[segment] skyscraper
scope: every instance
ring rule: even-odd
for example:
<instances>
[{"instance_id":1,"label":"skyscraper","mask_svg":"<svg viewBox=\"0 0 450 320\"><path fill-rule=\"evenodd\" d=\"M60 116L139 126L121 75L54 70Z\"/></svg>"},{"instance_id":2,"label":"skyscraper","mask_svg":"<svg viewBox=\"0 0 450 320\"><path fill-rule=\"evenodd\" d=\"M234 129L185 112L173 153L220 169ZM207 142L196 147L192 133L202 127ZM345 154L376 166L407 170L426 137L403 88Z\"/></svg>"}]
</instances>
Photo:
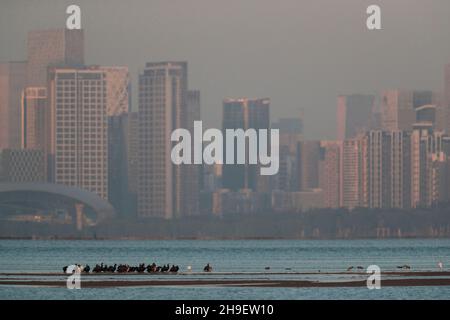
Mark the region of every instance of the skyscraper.
<instances>
[{"instance_id":1,"label":"skyscraper","mask_svg":"<svg viewBox=\"0 0 450 320\"><path fill-rule=\"evenodd\" d=\"M350 209L367 206L367 200L365 195L367 194L367 160L365 156L367 149L366 140L361 137L363 136L358 136L357 138L344 140L342 150L341 175L340 179L341 185L341 206Z\"/></svg>"},{"instance_id":2,"label":"skyscraper","mask_svg":"<svg viewBox=\"0 0 450 320\"><path fill-rule=\"evenodd\" d=\"M343 140L353 138L359 133L364 132L371 129L373 120L372 115L373 113L375 97L372 95L367 95L355 94L353 95L342 95L338 97L337 108L337 139L342 141Z\"/></svg>"},{"instance_id":3,"label":"skyscraper","mask_svg":"<svg viewBox=\"0 0 450 320\"><path fill-rule=\"evenodd\" d=\"M182 184L183 186L183 215L195 215L200 213L199 205L201 170L201 165L193 164L186 164L182 166L183 170ZM199 121L201 118L200 90L187 90L187 97L185 117L185 128L191 132L191 136L193 136L194 130L194 121ZM193 150L194 141L192 140L191 150Z\"/></svg>"},{"instance_id":4,"label":"skyscraper","mask_svg":"<svg viewBox=\"0 0 450 320\"><path fill-rule=\"evenodd\" d=\"M442 201L448 201L448 192L442 193L441 186L446 184L447 177L445 168L448 164L448 137L442 132L434 131L430 124L419 124L415 126L411 136L411 207L428 207Z\"/></svg>"},{"instance_id":5,"label":"skyscraper","mask_svg":"<svg viewBox=\"0 0 450 320\"><path fill-rule=\"evenodd\" d=\"M301 117L299 118L289 118L281 119L277 122L272 124L272 129L278 129L280 137L279 142L280 147L279 154L280 163L278 172L274 177L274 189L288 192L291 191L299 191L300 184L299 179L299 161L297 155L297 144L303 140L303 121Z\"/></svg>"},{"instance_id":6,"label":"skyscraper","mask_svg":"<svg viewBox=\"0 0 450 320\"><path fill-rule=\"evenodd\" d=\"M306 191L310 189L318 188L319 184L319 170L320 148L320 141L302 141L298 143L297 149L298 155L297 154L298 164L299 186L300 191Z\"/></svg>"},{"instance_id":7,"label":"skyscraper","mask_svg":"<svg viewBox=\"0 0 450 320\"><path fill-rule=\"evenodd\" d=\"M122 67L118 66L108 67L102 66L98 68L103 71L105 75L107 97L106 95L107 103L107 113L109 117L114 116L119 116L125 113L128 113L130 108L129 104L130 88L130 78L129 71L128 67Z\"/></svg>"},{"instance_id":8,"label":"skyscraper","mask_svg":"<svg viewBox=\"0 0 450 320\"><path fill-rule=\"evenodd\" d=\"M83 30L50 29L48 30L41 30L29 31L28 36L27 49L28 59L26 67L26 87L23 92L22 99L22 113L21 118L22 122L20 126L22 133L21 141L22 147L29 149L39 149L44 151L47 170L49 174L48 179L53 182L55 178L54 163L54 150L51 149L54 144L52 129L54 124L52 119L53 115L49 99L53 98L53 101L60 100L61 97L53 97L49 96L48 91L49 70L56 67L67 68L68 66L77 68L82 66L84 62L84 35ZM64 101L68 101L69 96L64 96ZM74 91L70 94L75 95L77 91Z\"/></svg>"},{"instance_id":9,"label":"skyscraper","mask_svg":"<svg viewBox=\"0 0 450 320\"><path fill-rule=\"evenodd\" d=\"M128 159L129 127L129 114L126 112L119 115L108 116L108 197L109 201L113 206L118 214L122 217L124 217L130 214L129 202L128 171Z\"/></svg>"},{"instance_id":10,"label":"skyscraper","mask_svg":"<svg viewBox=\"0 0 450 320\"><path fill-rule=\"evenodd\" d=\"M9 148L18 149L21 145L21 100L22 92L26 84L26 62L9 62L5 63L0 63L0 149Z\"/></svg>"},{"instance_id":11,"label":"skyscraper","mask_svg":"<svg viewBox=\"0 0 450 320\"><path fill-rule=\"evenodd\" d=\"M48 129L50 124L48 123L47 114L47 87L28 87L23 91L22 102L22 121L21 125L22 131L22 148L29 149L37 149L46 152L47 151L47 138L49 135Z\"/></svg>"},{"instance_id":12,"label":"skyscraper","mask_svg":"<svg viewBox=\"0 0 450 320\"><path fill-rule=\"evenodd\" d=\"M241 98L239 99L225 99L223 102L223 122L222 127L224 132L228 129L241 129L245 131L248 129L270 129L270 99L266 98L260 99L255 99ZM251 189L255 191L258 189L267 189L265 185L267 179L262 178L259 174L259 165L252 164L248 164L248 147L246 142L246 158L247 160L245 164L224 164L223 169L223 187L235 191L242 189ZM237 163L237 144L235 143L234 159L234 163ZM224 160L226 156L226 152L224 152ZM224 145L227 145L225 140Z\"/></svg>"},{"instance_id":13,"label":"skyscraper","mask_svg":"<svg viewBox=\"0 0 450 320\"><path fill-rule=\"evenodd\" d=\"M135 216L137 212L137 199L138 187L139 165L139 112L130 112L128 115L128 128L127 157L127 163L128 182L129 204L128 209L130 213Z\"/></svg>"},{"instance_id":14,"label":"skyscraper","mask_svg":"<svg viewBox=\"0 0 450 320\"><path fill-rule=\"evenodd\" d=\"M340 181L341 173L342 141L321 141L320 144L319 173L319 187L323 190L324 206L328 208L336 208L340 207L341 191L341 186Z\"/></svg>"},{"instance_id":15,"label":"skyscraper","mask_svg":"<svg viewBox=\"0 0 450 320\"><path fill-rule=\"evenodd\" d=\"M444 92L443 97L441 102L443 106L442 109L442 114L445 119L444 129L446 130L447 134L450 134L450 64L445 65L444 78Z\"/></svg>"},{"instance_id":16,"label":"skyscraper","mask_svg":"<svg viewBox=\"0 0 450 320\"><path fill-rule=\"evenodd\" d=\"M185 199L182 181L185 167L181 165L174 165L171 160L171 150L174 143L171 143L171 135L173 130L180 128L186 128L185 120L189 118L186 114L187 108L187 62L159 62L157 63L147 63L143 72L139 77L139 157L138 198L138 216L143 217L158 217L166 219L183 215L184 206L183 199Z\"/></svg>"},{"instance_id":17,"label":"skyscraper","mask_svg":"<svg viewBox=\"0 0 450 320\"><path fill-rule=\"evenodd\" d=\"M410 131L416 120L415 110L413 104L413 92L405 90L387 90L382 93L381 102L381 128L386 131L401 130L405 130Z\"/></svg>"},{"instance_id":18,"label":"skyscraper","mask_svg":"<svg viewBox=\"0 0 450 320\"><path fill-rule=\"evenodd\" d=\"M76 186L95 193L107 200L108 195L108 131L106 79L105 72L97 67L85 68L51 68L49 75L50 137L50 147L52 162L52 179L55 183Z\"/></svg>"},{"instance_id":19,"label":"skyscraper","mask_svg":"<svg viewBox=\"0 0 450 320\"><path fill-rule=\"evenodd\" d=\"M368 207L373 208L407 208L410 204L410 136L408 132L399 130L391 131L385 131L378 130L368 132L365 137L367 141L367 168L367 181L368 185L367 190Z\"/></svg>"},{"instance_id":20,"label":"skyscraper","mask_svg":"<svg viewBox=\"0 0 450 320\"><path fill-rule=\"evenodd\" d=\"M48 67L55 66L82 66L84 63L84 34L83 30L70 30L65 29L36 30L28 32L28 41L27 46L28 52L27 75L27 86L46 86L47 82L47 77Z\"/></svg>"},{"instance_id":21,"label":"skyscraper","mask_svg":"<svg viewBox=\"0 0 450 320\"><path fill-rule=\"evenodd\" d=\"M128 68L116 66L112 67L106 67L102 66L97 68L103 72L105 77L106 95L106 111L108 118L108 198L110 202L121 216L126 216L133 211L130 207L130 195L128 185L128 168L129 119L128 114L130 108L129 101L129 96L130 80Z\"/></svg>"}]
</instances>

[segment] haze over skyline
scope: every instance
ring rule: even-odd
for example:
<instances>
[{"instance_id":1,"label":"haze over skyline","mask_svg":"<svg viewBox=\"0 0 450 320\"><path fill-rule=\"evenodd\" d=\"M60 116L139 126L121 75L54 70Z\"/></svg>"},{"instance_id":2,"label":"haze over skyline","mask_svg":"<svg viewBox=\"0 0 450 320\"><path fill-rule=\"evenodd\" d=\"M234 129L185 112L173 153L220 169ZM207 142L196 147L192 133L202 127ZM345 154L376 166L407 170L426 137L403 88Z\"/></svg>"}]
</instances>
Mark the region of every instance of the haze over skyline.
<instances>
[{"instance_id":1,"label":"haze over skyline","mask_svg":"<svg viewBox=\"0 0 450 320\"><path fill-rule=\"evenodd\" d=\"M450 61L450 43L448 39L450 2L443 0L421 1L417 0L377 1L344 0L339 2L321 0L305 3L293 0L284 0L277 3L268 0L226 1L196 0L147 1L141 0L122 1L116 0L80 1L28 0L3 0L0 16L0 61L26 60L26 41L28 31L36 29L65 28L66 7L71 4L80 5L82 12L82 27L85 31L86 47L86 64L129 66L133 83L133 110L137 110L137 74L147 62L173 60L189 61L189 87L201 90L202 119L208 127L221 127L223 97L271 97L271 117L273 121L280 117L297 117L304 108L306 137L316 139L335 138L336 99L338 94L373 93L388 88L426 89L443 90L443 66ZM367 31L365 23L367 6L376 3L382 7L382 31Z\"/></svg>"}]
</instances>

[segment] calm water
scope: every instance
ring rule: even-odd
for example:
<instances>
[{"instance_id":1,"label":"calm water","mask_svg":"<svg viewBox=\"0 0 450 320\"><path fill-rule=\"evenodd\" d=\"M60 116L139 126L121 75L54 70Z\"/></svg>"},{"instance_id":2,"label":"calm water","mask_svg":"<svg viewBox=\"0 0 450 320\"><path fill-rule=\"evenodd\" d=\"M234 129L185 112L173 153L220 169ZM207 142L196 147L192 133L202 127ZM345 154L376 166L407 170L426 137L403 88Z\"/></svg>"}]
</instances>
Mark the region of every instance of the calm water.
<instances>
[{"instance_id":1,"label":"calm water","mask_svg":"<svg viewBox=\"0 0 450 320\"><path fill-rule=\"evenodd\" d=\"M443 261L445 270L450 268L450 240L366 240L344 241L298 241L284 240L232 241L50 241L0 240L0 273L15 272L61 272L62 266L75 263L94 265L101 262L109 264L126 263L135 265L139 263L176 264L185 272L187 266L192 266L193 271L201 271L205 263L211 263L215 272L254 272L259 274L249 275L210 275L217 278L240 277L262 279L280 278L301 279L314 279L310 276L285 274L281 275L272 275L264 274L266 266L270 266L270 272L344 271L350 265L366 266L376 264L383 270L394 270L397 265L410 264L414 270L436 270L437 261ZM51 288L0 286L0 299L202 299L450 299L450 287L426 287L392 288L384 287L380 290L369 290L365 288L271 288L169 287L141 287L69 290L62 288ZM195 278L195 275L174 275L180 279Z\"/></svg>"}]
</instances>

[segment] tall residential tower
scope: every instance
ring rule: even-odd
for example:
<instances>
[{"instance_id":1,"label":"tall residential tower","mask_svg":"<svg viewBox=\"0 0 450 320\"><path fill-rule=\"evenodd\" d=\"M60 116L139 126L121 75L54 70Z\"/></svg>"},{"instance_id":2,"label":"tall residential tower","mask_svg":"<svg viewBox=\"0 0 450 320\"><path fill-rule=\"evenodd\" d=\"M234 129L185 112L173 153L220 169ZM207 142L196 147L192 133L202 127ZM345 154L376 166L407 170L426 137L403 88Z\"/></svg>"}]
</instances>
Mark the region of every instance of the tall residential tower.
<instances>
[{"instance_id":1,"label":"tall residential tower","mask_svg":"<svg viewBox=\"0 0 450 320\"><path fill-rule=\"evenodd\" d=\"M270 129L270 99L266 98L260 99L255 99L241 98L239 99L225 99L223 102L223 122L222 126L225 134L226 129L241 129L245 131L249 129ZM245 164L237 164L237 144L234 143L235 148L234 155L234 164L225 164L223 167L223 187L235 191L242 189L250 189L255 191L265 189L265 179L259 175L259 164L248 164L248 147L246 142L246 158L247 160ZM224 160L227 154L224 151ZM225 138L224 145L226 144Z\"/></svg>"},{"instance_id":2,"label":"tall residential tower","mask_svg":"<svg viewBox=\"0 0 450 320\"><path fill-rule=\"evenodd\" d=\"M49 76L50 136L50 146L52 174L51 180L56 183L80 187L95 193L105 199L108 199L108 132L106 76L102 69L95 67L85 68L51 68Z\"/></svg>"},{"instance_id":3,"label":"tall residential tower","mask_svg":"<svg viewBox=\"0 0 450 320\"><path fill-rule=\"evenodd\" d=\"M191 171L192 165L174 165L171 160L171 151L176 142L171 142L171 135L174 130L180 128L191 129L194 119L198 117L199 99L193 92L188 95L187 62L158 62L156 63L147 63L143 72L139 77L139 149L138 204L138 216L143 217L149 217L170 218L193 214L198 206L198 191L188 187L193 185L192 179L199 180Z\"/></svg>"}]
</instances>

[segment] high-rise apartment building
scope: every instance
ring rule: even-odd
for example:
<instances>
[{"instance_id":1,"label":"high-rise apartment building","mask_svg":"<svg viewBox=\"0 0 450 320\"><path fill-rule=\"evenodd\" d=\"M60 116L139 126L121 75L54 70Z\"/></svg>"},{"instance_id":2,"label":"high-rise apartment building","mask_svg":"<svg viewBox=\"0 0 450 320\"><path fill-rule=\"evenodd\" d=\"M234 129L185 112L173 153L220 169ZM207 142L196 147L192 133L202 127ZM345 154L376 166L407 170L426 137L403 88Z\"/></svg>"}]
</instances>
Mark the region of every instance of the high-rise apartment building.
<instances>
[{"instance_id":1,"label":"high-rise apartment building","mask_svg":"<svg viewBox=\"0 0 450 320\"><path fill-rule=\"evenodd\" d=\"M373 117L373 113L375 100L375 96L369 95L353 94L355 95L342 95L338 97L337 106L337 139L342 141L342 140L354 138L357 134L362 133L372 128L374 120Z\"/></svg>"},{"instance_id":2,"label":"high-rise apartment building","mask_svg":"<svg viewBox=\"0 0 450 320\"><path fill-rule=\"evenodd\" d=\"M368 132L365 137L367 145L367 154L363 156L367 157L367 177L368 207L373 208L405 208L409 207L410 199L410 136L408 132L404 131L385 131L378 130Z\"/></svg>"},{"instance_id":3,"label":"high-rise apartment building","mask_svg":"<svg viewBox=\"0 0 450 320\"><path fill-rule=\"evenodd\" d=\"M353 139L348 139L343 141L342 150L341 175L340 179L341 187L341 206L346 208L353 209L359 207L367 207L367 158L364 156L367 152L367 141L360 136Z\"/></svg>"},{"instance_id":4,"label":"high-rise apartment building","mask_svg":"<svg viewBox=\"0 0 450 320\"><path fill-rule=\"evenodd\" d=\"M21 100L22 92L26 84L26 62L9 62L5 63L0 63L0 149L9 148L18 149L21 145Z\"/></svg>"},{"instance_id":5,"label":"high-rise apartment building","mask_svg":"<svg viewBox=\"0 0 450 320\"><path fill-rule=\"evenodd\" d=\"M442 191L442 186L445 185L448 178L447 171L448 165L449 149L448 145L449 139L443 132L434 131L431 125L427 124L419 124L415 126L411 136L411 207L428 207L443 201L448 201L448 191Z\"/></svg>"},{"instance_id":6,"label":"high-rise apartment building","mask_svg":"<svg viewBox=\"0 0 450 320\"><path fill-rule=\"evenodd\" d=\"M107 105L107 89L105 72L97 67L84 67L82 68L52 68L49 73L49 90L48 94L50 115L50 148L52 173L51 178L54 183L76 186L95 193L105 199L108 199L108 128Z\"/></svg>"},{"instance_id":7,"label":"high-rise apartment building","mask_svg":"<svg viewBox=\"0 0 450 320\"><path fill-rule=\"evenodd\" d=\"M260 99L255 99L241 98L239 99L225 99L223 102L223 122L222 127L225 134L225 129L241 129L245 131L248 129L265 129L269 130L270 126L270 99L266 98ZM237 164L237 144L234 143L235 148L234 153L234 164L224 164L223 169L223 187L235 191L242 189L250 189L256 191L267 191L267 177L263 177L259 175L259 164L248 164L248 143L246 143L246 158L247 160L245 164ZM224 133L224 145L226 145L226 139ZM226 153L224 149L224 160L226 157Z\"/></svg>"},{"instance_id":8,"label":"high-rise apartment building","mask_svg":"<svg viewBox=\"0 0 450 320\"><path fill-rule=\"evenodd\" d=\"M340 184L341 173L342 141L321 141L320 144L319 169L319 186L323 191L324 206L328 208L336 208L340 207L341 191L341 182Z\"/></svg>"},{"instance_id":9,"label":"high-rise apartment building","mask_svg":"<svg viewBox=\"0 0 450 320\"><path fill-rule=\"evenodd\" d=\"M138 189L138 216L143 217L153 217L168 218L177 217L188 214L192 207L187 203L187 199L193 199L187 193L193 191L185 189L189 183L186 171L189 167L182 165L174 165L171 160L171 150L176 142L171 143L171 135L174 130L180 128L189 128L192 124L186 123L195 118L190 112L187 99L188 90L187 67L187 62L160 62L156 63L147 63L143 72L139 77L139 166ZM195 108L195 98L190 106Z\"/></svg>"},{"instance_id":10,"label":"high-rise apartment building","mask_svg":"<svg viewBox=\"0 0 450 320\"><path fill-rule=\"evenodd\" d=\"M21 103L20 124L16 127L21 131L20 142L22 147L28 149L33 149L42 150L45 155L45 161L50 181L54 180L54 164L51 150L53 141L52 136L52 111L49 100L48 89L48 77L50 68L60 67L65 68L69 66L78 68L82 66L84 62L84 37L83 30L52 29L48 30L41 30L29 31L28 36L27 48L28 60L25 67L26 87L22 90ZM56 101L55 96L53 100Z\"/></svg>"},{"instance_id":11,"label":"high-rise apartment building","mask_svg":"<svg viewBox=\"0 0 450 320\"><path fill-rule=\"evenodd\" d=\"M183 205L183 215L195 215L200 213L199 203L200 199L201 168L202 165L194 164L186 164L182 166L182 179L183 197L182 201ZM200 90L187 90L186 100L185 124L184 127L190 131L193 138L194 131L194 121L199 121L201 117ZM194 142L192 138L191 144L191 150L194 150Z\"/></svg>"}]
</instances>

